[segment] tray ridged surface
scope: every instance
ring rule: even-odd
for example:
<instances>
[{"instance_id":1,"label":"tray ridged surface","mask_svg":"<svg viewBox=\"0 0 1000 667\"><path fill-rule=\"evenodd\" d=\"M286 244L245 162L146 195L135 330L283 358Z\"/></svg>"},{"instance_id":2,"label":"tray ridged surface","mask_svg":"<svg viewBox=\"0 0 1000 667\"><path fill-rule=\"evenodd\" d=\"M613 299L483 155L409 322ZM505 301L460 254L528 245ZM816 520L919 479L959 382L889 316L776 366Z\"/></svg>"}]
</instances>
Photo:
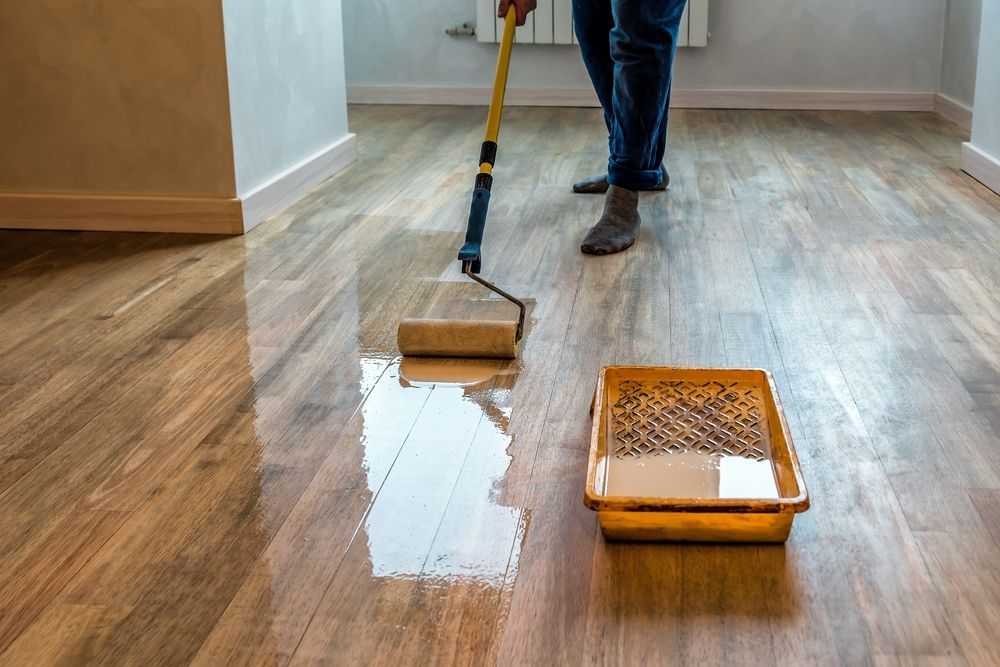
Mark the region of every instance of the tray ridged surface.
<instances>
[{"instance_id":1,"label":"tray ridged surface","mask_svg":"<svg viewBox=\"0 0 1000 667\"><path fill-rule=\"evenodd\" d=\"M692 451L707 455L739 456L756 460L769 458L765 409L761 389L749 383L733 382L695 382L687 380L662 380L650 381L627 378L617 384L618 397L611 409L614 455L619 458Z\"/></svg>"}]
</instances>

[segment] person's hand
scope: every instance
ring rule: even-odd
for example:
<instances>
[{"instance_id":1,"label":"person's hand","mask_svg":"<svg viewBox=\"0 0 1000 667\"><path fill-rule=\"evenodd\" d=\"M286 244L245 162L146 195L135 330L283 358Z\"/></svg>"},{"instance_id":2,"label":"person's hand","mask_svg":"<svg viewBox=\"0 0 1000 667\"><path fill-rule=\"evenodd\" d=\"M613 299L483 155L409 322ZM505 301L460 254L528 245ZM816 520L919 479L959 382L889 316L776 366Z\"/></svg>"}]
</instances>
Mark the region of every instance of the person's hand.
<instances>
[{"instance_id":1,"label":"person's hand","mask_svg":"<svg viewBox=\"0 0 1000 667\"><path fill-rule=\"evenodd\" d=\"M505 18L509 7L514 4L516 12L516 25L521 26L525 25L527 15L535 9L537 4L537 0L500 0L498 11L498 18Z\"/></svg>"}]
</instances>

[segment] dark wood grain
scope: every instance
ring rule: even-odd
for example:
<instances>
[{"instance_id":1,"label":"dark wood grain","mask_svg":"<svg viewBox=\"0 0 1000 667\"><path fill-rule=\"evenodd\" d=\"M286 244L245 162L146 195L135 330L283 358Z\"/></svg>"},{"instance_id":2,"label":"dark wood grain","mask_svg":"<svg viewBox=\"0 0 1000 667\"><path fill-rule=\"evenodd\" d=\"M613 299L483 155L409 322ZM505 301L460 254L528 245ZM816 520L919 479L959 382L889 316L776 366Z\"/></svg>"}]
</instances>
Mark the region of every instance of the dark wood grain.
<instances>
[{"instance_id":1,"label":"dark wood grain","mask_svg":"<svg viewBox=\"0 0 1000 667\"><path fill-rule=\"evenodd\" d=\"M605 163L604 123L595 109L508 109L501 137L483 274L530 302L528 334L518 362L496 362L468 387L406 376L395 357L395 326L405 317L509 318L513 310L460 277L453 257L463 233L482 120L481 109L352 107L361 159L283 213L242 238L0 231L0 662L7 664L643 664L992 665L1000 662L1000 458L1000 198L957 170L961 130L931 114L675 110L671 119L668 192L642 194L640 242L623 256L584 258L577 243L600 212L601 198L571 194L568 184ZM783 547L606 544L582 500L589 435L588 409L598 369L605 364L767 367L776 379L813 503Z\"/></svg>"}]
</instances>

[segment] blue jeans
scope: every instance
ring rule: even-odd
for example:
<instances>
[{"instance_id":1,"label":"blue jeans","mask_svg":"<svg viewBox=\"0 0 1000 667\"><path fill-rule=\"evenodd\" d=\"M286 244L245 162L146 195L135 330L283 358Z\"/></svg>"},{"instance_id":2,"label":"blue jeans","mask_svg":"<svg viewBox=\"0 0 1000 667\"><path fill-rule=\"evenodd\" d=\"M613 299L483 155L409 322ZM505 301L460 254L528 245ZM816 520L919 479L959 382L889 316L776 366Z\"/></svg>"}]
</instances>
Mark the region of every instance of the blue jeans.
<instances>
[{"instance_id":1,"label":"blue jeans","mask_svg":"<svg viewBox=\"0 0 1000 667\"><path fill-rule=\"evenodd\" d=\"M660 183L663 176L660 168L665 151L672 66L680 20L686 0L573 0L574 24L583 59L603 109L609 135L609 183L632 190L650 190Z\"/></svg>"}]
</instances>

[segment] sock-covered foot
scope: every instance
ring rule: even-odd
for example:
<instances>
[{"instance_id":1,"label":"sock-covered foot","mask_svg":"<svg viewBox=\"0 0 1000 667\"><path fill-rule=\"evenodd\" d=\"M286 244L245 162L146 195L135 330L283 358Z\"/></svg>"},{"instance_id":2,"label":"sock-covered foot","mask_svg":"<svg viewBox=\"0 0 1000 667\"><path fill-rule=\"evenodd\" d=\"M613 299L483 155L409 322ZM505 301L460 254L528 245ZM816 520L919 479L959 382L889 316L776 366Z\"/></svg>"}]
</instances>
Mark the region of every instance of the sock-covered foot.
<instances>
[{"instance_id":1,"label":"sock-covered foot","mask_svg":"<svg viewBox=\"0 0 1000 667\"><path fill-rule=\"evenodd\" d=\"M606 173L598 176L590 177L573 184L573 191L576 193L599 194L606 193L609 187L608 175ZM661 169L663 173L663 177L660 184L650 189L656 191L660 191L664 190L668 187L670 178L665 166L661 165Z\"/></svg>"},{"instance_id":2,"label":"sock-covered foot","mask_svg":"<svg viewBox=\"0 0 1000 667\"><path fill-rule=\"evenodd\" d=\"M590 230L581 244L581 250L584 254L603 255L620 252L632 246L636 242L641 220L637 209L638 199L638 192L611 185L606 195L604 210L600 220Z\"/></svg>"}]
</instances>

